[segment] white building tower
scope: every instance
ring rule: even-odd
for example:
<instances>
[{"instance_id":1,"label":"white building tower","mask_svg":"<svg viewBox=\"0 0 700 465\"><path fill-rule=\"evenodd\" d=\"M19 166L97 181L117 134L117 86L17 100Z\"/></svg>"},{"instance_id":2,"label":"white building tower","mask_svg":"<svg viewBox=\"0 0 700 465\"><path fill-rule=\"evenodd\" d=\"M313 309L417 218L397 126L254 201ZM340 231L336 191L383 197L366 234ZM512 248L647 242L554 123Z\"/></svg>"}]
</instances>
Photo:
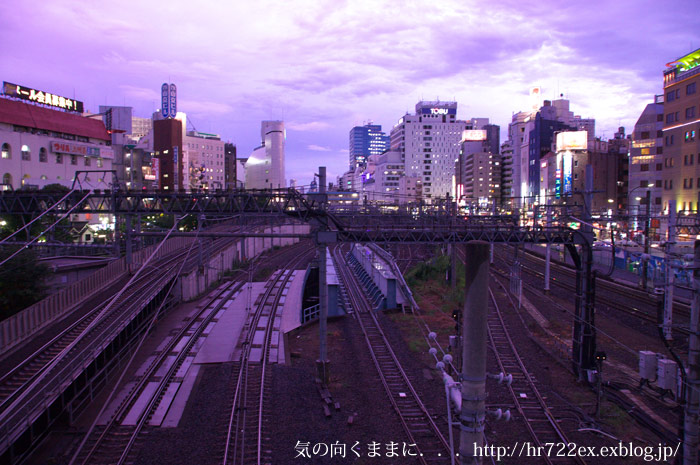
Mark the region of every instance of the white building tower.
<instances>
[{"instance_id":1,"label":"white building tower","mask_svg":"<svg viewBox=\"0 0 700 465\"><path fill-rule=\"evenodd\" d=\"M283 121L263 121L261 125L261 146L255 148L245 164L245 189L274 189L286 187L285 176L285 163L284 158L286 134Z\"/></svg>"}]
</instances>

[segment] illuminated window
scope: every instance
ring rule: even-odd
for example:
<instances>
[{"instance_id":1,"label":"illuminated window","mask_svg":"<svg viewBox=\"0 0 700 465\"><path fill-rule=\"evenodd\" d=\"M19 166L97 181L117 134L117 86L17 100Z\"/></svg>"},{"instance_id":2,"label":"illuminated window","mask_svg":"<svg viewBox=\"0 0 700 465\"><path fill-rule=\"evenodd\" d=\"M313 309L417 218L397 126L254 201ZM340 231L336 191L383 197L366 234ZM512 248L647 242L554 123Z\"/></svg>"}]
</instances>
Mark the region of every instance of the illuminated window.
<instances>
[{"instance_id":1,"label":"illuminated window","mask_svg":"<svg viewBox=\"0 0 700 465\"><path fill-rule=\"evenodd\" d=\"M31 155L29 147L27 145L23 145L21 149L21 156L22 160L26 161L30 161L31 159Z\"/></svg>"},{"instance_id":2,"label":"illuminated window","mask_svg":"<svg viewBox=\"0 0 700 465\"><path fill-rule=\"evenodd\" d=\"M103 167L103 159L101 158L97 158L96 165L99 168Z\"/></svg>"},{"instance_id":3,"label":"illuminated window","mask_svg":"<svg viewBox=\"0 0 700 465\"><path fill-rule=\"evenodd\" d=\"M11 159L11 148L9 144L5 143L2 145L1 158L4 159Z\"/></svg>"}]
</instances>

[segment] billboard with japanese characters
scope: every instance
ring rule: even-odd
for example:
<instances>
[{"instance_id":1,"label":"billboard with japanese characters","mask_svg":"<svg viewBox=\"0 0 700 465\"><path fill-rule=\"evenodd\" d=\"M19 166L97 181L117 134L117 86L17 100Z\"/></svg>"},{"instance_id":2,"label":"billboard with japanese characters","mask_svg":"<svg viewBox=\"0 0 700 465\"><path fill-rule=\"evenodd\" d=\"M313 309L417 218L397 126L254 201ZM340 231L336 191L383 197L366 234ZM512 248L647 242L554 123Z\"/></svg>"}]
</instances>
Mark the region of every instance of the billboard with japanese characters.
<instances>
[{"instance_id":1,"label":"billboard with japanese characters","mask_svg":"<svg viewBox=\"0 0 700 465\"><path fill-rule=\"evenodd\" d=\"M3 93L8 96L46 105L62 109L79 113L83 113L83 102L61 96L47 92L11 83L5 81L3 84Z\"/></svg>"}]
</instances>

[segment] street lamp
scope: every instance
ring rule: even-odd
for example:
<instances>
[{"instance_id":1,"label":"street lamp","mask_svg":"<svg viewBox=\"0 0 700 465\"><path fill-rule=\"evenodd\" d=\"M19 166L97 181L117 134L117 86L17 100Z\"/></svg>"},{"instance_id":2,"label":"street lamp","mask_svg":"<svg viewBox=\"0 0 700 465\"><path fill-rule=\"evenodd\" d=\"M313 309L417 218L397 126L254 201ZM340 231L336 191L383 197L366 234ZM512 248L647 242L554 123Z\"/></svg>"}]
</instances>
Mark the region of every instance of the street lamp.
<instances>
[{"instance_id":1,"label":"street lamp","mask_svg":"<svg viewBox=\"0 0 700 465\"><path fill-rule=\"evenodd\" d=\"M639 186L633 189L629 192L628 196L638 189L643 188L647 189L646 196L646 214L644 232L644 256L642 260L642 277L641 277L643 289L647 290L647 282L650 242L649 233L651 217L651 191L650 189L654 187L654 183L649 182L647 186ZM639 213L639 206L637 209L637 217ZM628 202L628 215L629 213L629 200ZM642 200L638 196L636 199Z\"/></svg>"}]
</instances>

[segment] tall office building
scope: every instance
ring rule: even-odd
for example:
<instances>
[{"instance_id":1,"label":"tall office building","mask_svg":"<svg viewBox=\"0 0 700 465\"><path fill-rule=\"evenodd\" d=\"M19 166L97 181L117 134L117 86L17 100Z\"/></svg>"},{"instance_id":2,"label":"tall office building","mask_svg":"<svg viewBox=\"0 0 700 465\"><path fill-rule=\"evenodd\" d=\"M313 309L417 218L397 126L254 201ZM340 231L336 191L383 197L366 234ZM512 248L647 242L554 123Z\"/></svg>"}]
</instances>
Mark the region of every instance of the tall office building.
<instances>
[{"instance_id":1,"label":"tall office building","mask_svg":"<svg viewBox=\"0 0 700 465\"><path fill-rule=\"evenodd\" d=\"M186 179L185 189L196 191L200 190L219 189L226 189L225 172L224 143L218 135L192 131L187 131L183 141L183 161Z\"/></svg>"},{"instance_id":2,"label":"tall office building","mask_svg":"<svg viewBox=\"0 0 700 465\"><path fill-rule=\"evenodd\" d=\"M459 156L455 166L456 178L456 193L455 198L460 206L467 207L472 213L482 209L488 209L500 203L501 191L501 174L500 157L497 144L495 154L492 149L493 140L489 141L487 129L479 129L475 130L465 131ZM481 123L482 127L495 126Z\"/></svg>"},{"instance_id":3,"label":"tall office building","mask_svg":"<svg viewBox=\"0 0 700 465\"><path fill-rule=\"evenodd\" d=\"M509 142L512 149L512 164L513 168L512 193L513 197L517 198L516 206L534 203L540 193L540 159L551 150L555 132L566 130L586 130L588 143L592 146L595 139L595 120L583 118L569 110L569 100L561 98L551 101L545 99L539 109L514 114L509 127Z\"/></svg>"},{"instance_id":4,"label":"tall office building","mask_svg":"<svg viewBox=\"0 0 700 465\"><path fill-rule=\"evenodd\" d=\"M659 211L662 204L663 169L664 162L663 143L664 106L660 98L654 103L648 103L635 124L632 136L632 142L629 154L629 180L627 205L629 211L644 210L646 202L646 191L651 190L652 208Z\"/></svg>"},{"instance_id":5,"label":"tall office building","mask_svg":"<svg viewBox=\"0 0 700 465\"><path fill-rule=\"evenodd\" d=\"M349 136L349 164L350 170L356 169L358 165L364 165L370 155L378 155L388 150L390 146L390 138L382 130L381 125L374 125L370 123L366 125L353 127L350 131Z\"/></svg>"},{"instance_id":6,"label":"tall office building","mask_svg":"<svg viewBox=\"0 0 700 465\"><path fill-rule=\"evenodd\" d=\"M664 103L663 150L664 163L663 168L663 192L662 199L664 210L668 208L668 201L675 198L677 210L697 210L700 206L698 202L698 193L700 185L700 107L700 49L698 49L668 64L664 74L664 85L665 99Z\"/></svg>"},{"instance_id":7,"label":"tall office building","mask_svg":"<svg viewBox=\"0 0 700 465\"><path fill-rule=\"evenodd\" d=\"M261 125L261 145L254 150L247 160L245 167L245 189L274 189L286 187L285 176L285 143L286 135L283 121L263 121Z\"/></svg>"},{"instance_id":8,"label":"tall office building","mask_svg":"<svg viewBox=\"0 0 700 465\"><path fill-rule=\"evenodd\" d=\"M391 142L391 149L400 152L404 161L406 175L418 176L422 182L422 198L430 203L432 198L443 198L448 195L454 197L455 162L458 158L463 131L472 127L471 123L457 119L457 102L421 101L416 104L415 115L405 114L393 128L390 134Z\"/></svg>"}]
</instances>

